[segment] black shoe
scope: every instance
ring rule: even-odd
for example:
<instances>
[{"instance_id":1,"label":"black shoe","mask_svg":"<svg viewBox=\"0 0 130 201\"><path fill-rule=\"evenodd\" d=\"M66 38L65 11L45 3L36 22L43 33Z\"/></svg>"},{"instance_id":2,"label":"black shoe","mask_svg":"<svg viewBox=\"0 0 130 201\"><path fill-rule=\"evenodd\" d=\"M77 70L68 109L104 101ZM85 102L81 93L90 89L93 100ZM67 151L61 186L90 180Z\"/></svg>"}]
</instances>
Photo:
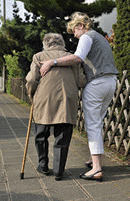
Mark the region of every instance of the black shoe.
<instances>
[{"instance_id":1,"label":"black shoe","mask_svg":"<svg viewBox=\"0 0 130 201\"><path fill-rule=\"evenodd\" d=\"M54 173L55 177L56 182L57 181L61 180L62 176L61 172L60 174L58 173Z\"/></svg>"},{"instance_id":2,"label":"black shoe","mask_svg":"<svg viewBox=\"0 0 130 201\"><path fill-rule=\"evenodd\" d=\"M93 162L85 162L85 166L92 169Z\"/></svg>"},{"instance_id":3,"label":"black shoe","mask_svg":"<svg viewBox=\"0 0 130 201\"><path fill-rule=\"evenodd\" d=\"M50 171L48 167L44 167L38 166L37 169L38 172L42 174L49 175Z\"/></svg>"},{"instance_id":4,"label":"black shoe","mask_svg":"<svg viewBox=\"0 0 130 201\"><path fill-rule=\"evenodd\" d=\"M80 176L81 179L90 180L94 180L102 182L103 178L102 176L94 176L98 173L103 171L101 170L99 171L98 171L91 175L86 176L84 173L81 173Z\"/></svg>"},{"instance_id":5,"label":"black shoe","mask_svg":"<svg viewBox=\"0 0 130 201\"><path fill-rule=\"evenodd\" d=\"M60 181L62 177L60 176L55 176L55 179L56 181Z\"/></svg>"}]
</instances>

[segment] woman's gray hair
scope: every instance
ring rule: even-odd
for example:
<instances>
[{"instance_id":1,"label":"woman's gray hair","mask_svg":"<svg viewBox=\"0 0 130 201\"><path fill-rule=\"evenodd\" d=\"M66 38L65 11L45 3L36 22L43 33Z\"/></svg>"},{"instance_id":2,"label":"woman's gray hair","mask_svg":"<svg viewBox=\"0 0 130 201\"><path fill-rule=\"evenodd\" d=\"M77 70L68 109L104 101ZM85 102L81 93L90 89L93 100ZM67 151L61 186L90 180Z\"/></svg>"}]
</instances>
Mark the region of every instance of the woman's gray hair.
<instances>
[{"instance_id":1,"label":"woman's gray hair","mask_svg":"<svg viewBox=\"0 0 130 201\"><path fill-rule=\"evenodd\" d=\"M43 45L44 49L49 48L53 46L53 47L56 46L60 46L65 47L65 42L61 34L52 33L49 33L45 34L45 35L43 39Z\"/></svg>"}]
</instances>

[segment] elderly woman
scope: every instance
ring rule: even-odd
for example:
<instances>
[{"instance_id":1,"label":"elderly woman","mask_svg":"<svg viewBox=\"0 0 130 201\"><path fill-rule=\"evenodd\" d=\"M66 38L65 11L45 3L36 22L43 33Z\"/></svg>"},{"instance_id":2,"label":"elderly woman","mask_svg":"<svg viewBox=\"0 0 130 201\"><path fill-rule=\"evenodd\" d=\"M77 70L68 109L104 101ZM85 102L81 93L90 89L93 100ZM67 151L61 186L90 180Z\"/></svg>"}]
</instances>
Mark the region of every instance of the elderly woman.
<instances>
[{"instance_id":1,"label":"elderly woman","mask_svg":"<svg viewBox=\"0 0 130 201\"><path fill-rule=\"evenodd\" d=\"M115 66L114 60L111 48L108 42L102 35L95 31L92 27L92 22L90 18L84 13L79 12L75 12L71 17L71 21L68 22L67 29L68 33L75 35L73 36L79 39L76 51L75 53L66 57L62 57L56 60L56 66L62 66L74 64L84 61L84 69L86 73L87 79L87 84L83 91L83 98L82 96L83 104L84 118L86 131L88 136L88 140L92 161L87 163L89 164L92 163L92 169L85 173L80 174L80 178L88 180L95 179L101 181L103 176L101 165L101 156L104 152L102 135L103 129L103 119L107 111L108 106L112 99L116 86L116 75L118 72ZM42 62L42 66L40 70L42 77L48 70L54 64L54 59L46 62Z\"/></svg>"},{"instance_id":2,"label":"elderly woman","mask_svg":"<svg viewBox=\"0 0 130 201\"><path fill-rule=\"evenodd\" d=\"M55 58L62 57L72 55L65 50L65 43L61 34L49 33L44 36L43 43L44 50L34 55L30 70L26 78L27 82L26 86L28 94L33 104L33 117L35 124L36 132L35 143L38 155L39 160L39 164L37 168L37 171L44 174L49 174L48 161L49 163L48 152L48 138L50 135L50 129L52 125L54 128L54 134L55 140L54 147L53 170L56 180L60 180L64 171L68 152L70 142L73 130L73 125L76 124L77 116L78 87L85 87L86 83L86 77L83 73L83 69L80 64L76 64L69 66L60 68L55 65ZM51 58L54 62L53 67L46 75L47 76L41 77L40 71L40 62L44 60L50 60Z\"/></svg>"}]
</instances>

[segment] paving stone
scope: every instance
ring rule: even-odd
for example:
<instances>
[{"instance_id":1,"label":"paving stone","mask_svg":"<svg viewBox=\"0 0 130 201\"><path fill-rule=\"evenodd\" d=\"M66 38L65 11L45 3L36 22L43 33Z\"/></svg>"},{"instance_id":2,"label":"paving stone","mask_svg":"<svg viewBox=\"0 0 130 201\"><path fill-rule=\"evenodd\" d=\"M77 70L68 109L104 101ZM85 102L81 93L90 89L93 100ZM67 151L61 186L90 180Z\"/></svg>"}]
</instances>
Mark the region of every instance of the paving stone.
<instances>
[{"instance_id":1,"label":"paving stone","mask_svg":"<svg viewBox=\"0 0 130 201\"><path fill-rule=\"evenodd\" d=\"M27 156L24 171L24 179L20 179L22 163L25 146L29 117L30 109L20 104L13 98L8 95L9 94L4 95L0 94L0 101L1 105L0 116L0 123L2 122L0 130L0 197L0 201L51 201L118 201L122 200L125 201L130 200L130 168L122 166L115 161L105 155L103 157L103 182L84 180L79 178L79 173L89 171L89 168L85 168L84 162L88 159L89 155L89 151L87 141L84 141L83 138L76 133L73 133L73 135L69 150L65 172L62 181L55 181L54 175L47 176L37 173L36 168L38 164L38 158L35 146L35 132L34 123L32 123L31 131L29 141ZM52 173L53 163L53 145L55 140L53 134L53 127L51 131L51 135L49 138L49 167ZM7 120L11 126L10 128L6 121Z\"/></svg>"},{"instance_id":2,"label":"paving stone","mask_svg":"<svg viewBox=\"0 0 130 201\"><path fill-rule=\"evenodd\" d=\"M121 192L119 188L111 182L106 183L104 182L100 182L98 185L98 182L94 184L92 183L93 181L88 182L92 184L93 185L84 185L84 187L89 194L91 194L91 196L95 199L100 198L104 199L105 196L106 199L110 197L110 195L117 196L119 194L121 194Z\"/></svg>"},{"instance_id":3,"label":"paving stone","mask_svg":"<svg viewBox=\"0 0 130 201\"><path fill-rule=\"evenodd\" d=\"M120 179L119 180L120 176L117 181L114 182L118 185L116 186L118 186L125 192L123 193L130 194L130 175L127 175L127 178L123 179ZM125 176L125 175L124 174L124 176ZM127 184L127 185L126 186L126 184Z\"/></svg>"},{"instance_id":4,"label":"paving stone","mask_svg":"<svg viewBox=\"0 0 130 201\"><path fill-rule=\"evenodd\" d=\"M4 152L11 151L16 151L21 150L21 146L17 143L18 144L11 144L13 145L7 144L3 146L2 144L1 148L2 152L6 151Z\"/></svg>"},{"instance_id":5,"label":"paving stone","mask_svg":"<svg viewBox=\"0 0 130 201\"><path fill-rule=\"evenodd\" d=\"M1 191L0 189L0 201L9 201L9 199L8 195L6 191Z\"/></svg>"},{"instance_id":6,"label":"paving stone","mask_svg":"<svg viewBox=\"0 0 130 201\"><path fill-rule=\"evenodd\" d=\"M0 172L0 183L5 183L6 181L5 177L4 172Z\"/></svg>"},{"instance_id":7,"label":"paving stone","mask_svg":"<svg viewBox=\"0 0 130 201\"><path fill-rule=\"evenodd\" d=\"M3 157L7 158L5 157L11 157L22 156L23 154L23 150L22 149L20 150L13 150L9 151L8 149L8 151L4 151L3 153Z\"/></svg>"},{"instance_id":8,"label":"paving stone","mask_svg":"<svg viewBox=\"0 0 130 201\"><path fill-rule=\"evenodd\" d=\"M95 198L95 201L129 201L130 199L130 197L126 196L128 195L121 194L117 194L119 195L111 195L107 197L103 196L105 197L99 198Z\"/></svg>"},{"instance_id":9,"label":"paving stone","mask_svg":"<svg viewBox=\"0 0 130 201\"><path fill-rule=\"evenodd\" d=\"M0 182L0 195L1 193L2 192L6 192L6 183L4 182Z\"/></svg>"},{"instance_id":10,"label":"paving stone","mask_svg":"<svg viewBox=\"0 0 130 201\"><path fill-rule=\"evenodd\" d=\"M77 184L67 173L66 171L63 175L63 177L61 181L55 181L55 177L52 173L51 175L46 177L44 175L43 177L41 176L44 183L48 190L49 189L57 189L59 187L64 187L71 186L69 187L76 186L77 186Z\"/></svg>"},{"instance_id":11,"label":"paving stone","mask_svg":"<svg viewBox=\"0 0 130 201\"><path fill-rule=\"evenodd\" d=\"M81 156L76 157L75 155L73 158L73 161L72 159L68 160L67 161L66 163L67 167L71 167L75 166L78 167L83 167L84 165L83 158L82 160Z\"/></svg>"},{"instance_id":12,"label":"paving stone","mask_svg":"<svg viewBox=\"0 0 130 201\"><path fill-rule=\"evenodd\" d=\"M11 196L13 201L49 201L49 198L45 195L47 194L43 194L45 193L41 190L42 191L35 191L21 192L23 193L19 192L12 192L11 190Z\"/></svg>"},{"instance_id":13,"label":"paving stone","mask_svg":"<svg viewBox=\"0 0 130 201\"><path fill-rule=\"evenodd\" d=\"M38 179L34 177L34 178L25 179L19 180L21 179L17 180L16 179L13 181L8 182L10 183L10 187L11 191L15 191L13 192L17 191L25 193L23 192L31 190L33 191L34 190L41 190L42 188L42 186L40 184Z\"/></svg>"},{"instance_id":14,"label":"paving stone","mask_svg":"<svg viewBox=\"0 0 130 201\"><path fill-rule=\"evenodd\" d=\"M73 200L83 198L81 199L85 198L83 199L89 198L89 196L84 194L83 191L78 188L78 186L74 186L68 187L70 186L60 188L58 185L57 189L55 188L54 190L54 188L49 190L49 192L54 201L61 200Z\"/></svg>"}]
</instances>

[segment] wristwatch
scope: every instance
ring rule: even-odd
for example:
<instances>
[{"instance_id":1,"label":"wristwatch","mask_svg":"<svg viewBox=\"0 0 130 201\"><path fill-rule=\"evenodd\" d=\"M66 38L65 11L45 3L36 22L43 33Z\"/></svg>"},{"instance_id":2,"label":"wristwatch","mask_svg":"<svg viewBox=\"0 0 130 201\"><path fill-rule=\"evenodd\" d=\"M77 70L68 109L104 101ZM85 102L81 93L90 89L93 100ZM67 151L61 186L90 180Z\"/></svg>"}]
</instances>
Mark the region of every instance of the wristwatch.
<instances>
[{"instance_id":1,"label":"wristwatch","mask_svg":"<svg viewBox=\"0 0 130 201\"><path fill-rule=\"evenodd\" d=\"M54 60L54 66L57 66L57 62L58 64L57 60Z\"/></svg>"}]
</instances>

